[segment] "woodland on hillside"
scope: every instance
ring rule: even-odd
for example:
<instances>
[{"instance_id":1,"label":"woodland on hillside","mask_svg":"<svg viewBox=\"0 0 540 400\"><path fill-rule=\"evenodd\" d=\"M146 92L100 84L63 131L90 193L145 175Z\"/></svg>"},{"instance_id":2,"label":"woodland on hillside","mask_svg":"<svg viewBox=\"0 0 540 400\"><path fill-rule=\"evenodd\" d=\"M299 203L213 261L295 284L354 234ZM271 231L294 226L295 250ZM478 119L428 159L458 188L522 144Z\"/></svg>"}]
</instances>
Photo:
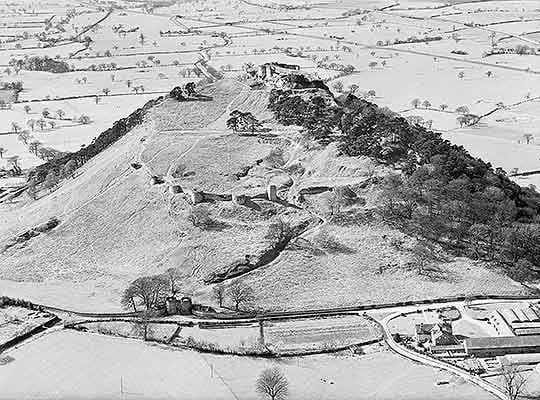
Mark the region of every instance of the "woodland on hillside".
<instances>
[{"instance_id":1,"label":"woodland on hillside","mask_svg":"<svg viewBox=\"0 0 540 400\"><path fill-rule=\"evenodd\" d=\"M413 124L389 110L349 94L334 99L329 90L310 91L272 90L269 107L281 124L302 126L304 135L325 145L336 141L340 150L346 156L367 156L382 164L395 167L395 173L378 180L375 184L381 189L377 212L384 221L423 240L441 245L455 254L495 262L504 266L510 276L519 280L526 279L540 264L540 194L529 188L522 188L507 177L505 171L470 155L462 146L453 145L439 134L417 124Z\"/></svg>"}]
</instances>

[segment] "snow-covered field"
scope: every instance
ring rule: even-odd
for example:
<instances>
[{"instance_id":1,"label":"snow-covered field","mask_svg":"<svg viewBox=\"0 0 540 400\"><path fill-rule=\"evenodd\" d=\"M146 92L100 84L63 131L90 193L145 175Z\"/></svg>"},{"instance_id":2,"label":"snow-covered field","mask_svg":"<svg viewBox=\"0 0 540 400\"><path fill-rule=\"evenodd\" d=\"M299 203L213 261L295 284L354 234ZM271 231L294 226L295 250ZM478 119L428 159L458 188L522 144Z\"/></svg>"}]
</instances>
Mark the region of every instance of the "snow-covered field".
<instances>
[{"instance_id":1,"label":"snow-covered field","mask_svg":"<svg viewBox=\"0 0 540 400\"><path fill-rule=\"evenodd\" d=\"M27 332L50 320L53 316L47 313L43 312L29 310L25 308L9 306L7 307L0 308L0 343L3 343Z\"/></svg>"},{"instance_id":2,"label":"snow-covered field","mask_svg":"<svg viewBox=\"0 0 540 400\"><path fill-rule=\"evenodd\" d=\"M24 170L43 162L10 130L28 130L33 140L59 151L73 151L88 143L117 120L175 86L199 80L192 68L202 58L230 78L240 73L247 63L278 61L297 65L326 80L335 93L358 87L356 94L375 91L369 100L409 117L419 116L448 139L498 167L521 172L539 169L540 55L488 54L491 50L525 45L539 48L539 7L536 1L487 1L481 2L406 0L395 6L388 0L275 1L259 0L224 0L185 2L144 11L142 3L117 0L111 14L92 1L75 8L75 16L62 24L74 5L68 0L54 2L15 0L0 7L0 82L22 81L21 102L0 113L0 146L7 157L17 155ZM291 382L291 399L479 399L490 398L486 393L457 379L384 352L355 356L323 356L272 360L210 355L171 349L134 340L66 331L45 336L8 353L14 359L0 366L0 399L61 398L115 399L124 398L255 399L254 382L262 369L279 364ZM114 243L118 229L129 230L134 224L122 225L134 215L149 221L144 230L129 233L146 239L157 249L171 245L170 254L175 254L177 229L165 213L158 221L146 206L159 207L167 199L157 188L132 185L128 202L109 200L119 211L92 204L115 226L105 232L97 229L86 219L63 225L62 250L54 249L59 264L30 270L21 263L8 272L10 278L27 282L0 281L0 294L83 311L117 311L126 281L139 273L155 272L161 265L135 241L130 252L136 262L124 261ZM252 274L247 282L260 289L258 300L272 305L276 296L295 308L378 302L390 297L415 298L454 293L459 284L467 292L517 289L479 267L466 270L460 260L448 269L462 281L437 283L421 281L411 271L388 272L384 281L377 270L391 252L380 248L381 232L341 232L345 243L361 247L366 259L357 264L345 254L307 262L300 253L285 253L286 261ZM268 327L266 340L288 346L319 344L329 336L306 323ZM258 340L257 326L227 334L208 330L185 329L184 334L202 341L219 341L224 346L247 345ZM59 73L14 70L11 59L47 55L68 63L74 71ZM167 115L173 128L178 120L192 118L188 127L204 126L210 112L223 113L235 102L228 98L213 109L195 103L177 108L185 115ZM104 188L110 185L121 165L132 161L127 156L144 147L138 137L125 158L111 156L111 181L98 182ZM210 145L203 139L186 158L197 168L207 150L215 151L217 140ZM475 127L460 127L456 108L463 106L482 119ZM69 234L92 226L95 237L88 236L88 242L70 242ZM109 249L109 260L92 259L93 246ZM540 174L515 179L519 184L540 186ZM36 36L42 34L62 41L46 49ZM355 339L349 325L344 323L338 339ZM367 326L352 326L358 336L374 334ZM186 155L177 138L167 151ZM49 197L71 193L67 184ZM52 234L40 246L56 247ZM158 167L160 147L149 160ZM105 167L94 166L95 175L104 175ZM355 68L351 74L339 73L346 65ZM42 129L31 122L44 118L46 123ZM223 179L212 168L208 179ZM133 172L132 181L150 179ZM335 278L328 271L339 272L339 283L329 281ZM89 116L90 124L77 121L83 115ZM211 159L217 166L225 152ZM450 385L436 385L438 380L450 380ZM171 334L169 329L157 332L164 337ZM41 247L27 247L26 255ZM40 14L20 11L23 6ZM8 162L0 156L0 169ZM89 38L87 46L78 36ZM219 245L227 247L221 235ZM172 36L161 35L170 29ZM244 107L258 106L239 102ZM46 108L52 115L43 117Z\"/></svg>"},{"instance_id":3,"label":"snow-covered field","mask_svg":"<svg viewBox=\"0 0 540 400\"><path fill-rule=\"evenodd\" d=\"M76 8L77 14L67 23L60 22L74 6L70 1L61 1L56 4L35 1L27 12L37 11L38 15L23 13L15 3L11 4L10 11L0 22L0 82L22 81L24 88L19 97L20 104L16 104L7 110L0 110L0 133L13 133L0 136L0 145L4 150L5 157L0 158L0 168L8 167L7 157L19 155L19 164L24 170L45 162L30 150L28 143L38 141L41 146L61 151L74 151L87 144L115 121L126 116L149 100L169 91L174 87L198 79L192 71L197 60L201 58L200 50L224 42L219 38L190 35L183 37L160 37L160 31L180 29L169 18L144 14L137 10L125 12L117 10L107 17L107 13L89 5ZM75 70L67 73L56 73L22 70L17 72L9 61L34 56L47 56L66 62ZM50 36L64 39L53 47L38 48L38 42L34 36L45 28L45 19L53 16L63 31L59 31L55 24ZM65 41L104 18L105 19L83 35L91 37L91 45L85 49L84 43ZM29 131L32 136L25 145L14 131L13 124L18 125L19 129ZM44 109L49 110L51 115L43 128L32 122L41 119ZM31 29L23 24L32 18L41 28ZM82 115L89 116L91 123L83 125L76 120ZM135 31L124 34L116 33L118 29ZM9 42L6 35L17 37L15 42ZM71 96L84 96L80 99L63 99ZM61 118L56 114L59 109L63 112ZM2 21L11 25L2 27ZM20 6L27 5L21 0ZM21 37L28 34L27 40Z\"/></svg>"},{"instance_id":4,"label":"snow-covered field","mask_svg":"<svg viewBox=\"0 0 540 400\"><path fill-rule=\"evenodd\" d=\"M42 337L8 354L14 360L0 367L0 399L171 399L221 399L254 400L259 398L255 391L255 381L263 369L276 366L282 369L290 383L290 399L370 399L389 400L398 398L412 400L434 398L445 400L486 400L492 398L480 389L452 376L411 362L387 352L377 352L360 356L315 356L277 360L231 356L217 356L182 350L175 350L134 340L115 338L72 331L63 331ZM449 380L449 385L435 385L439 380Z\"/></svg>"},{"instance_id":5,"label":"snow-covered field","mask_svg":"<svg viewBox=\"0 0 540 400\"><path fill-rule=\"evenodd\" d=\"M474 3L459 1L446 2L409 0L388 8L393 3L382 0L359 3L339 0L324 4L305 2L296 5L311 7L285 9L261 0L245 3L238 0L217 0L202 6L191 2L155 8L151 14L128 2L117 2L126 8L110 13L89 4L75 8L76 14L56 32L50 34L65 39L106 18L83 35L92 38L88 49L80 42L63 42L53 48L38 48L34 34L46 25L44 16L55 15L58 20L73 6L67 1L56 4L32 3L32 9L45 14L23 14L13 5L1 19L11 26L0 26L0 34L21 35L27 32L28 38L0 45L0 65L7 65L12 58L46 54L70 63L77 71L62 74L22 71L17 74L0 69L0 81L22 80L25 87L20 100L39 100L77 95L100 96L98 105L94 98L30 103L31 111L25 112L21 104L1 113L0 132L10 131L13 121L24 129L29 129L28 120L39 118L43 108L65 111L65 120L58 120L54 128L36 129L32 139L60 151L72 151L89 142L112 123L157 95L134 95L133 87L143 85L145 92L166 92L175 86L197 78L185 74L198 59L209 57L214 68L227 70L226 76L234 76L248 62L259 63L277 61L298 64L307 71L329 79L336 78L338 73L331 64L355 66L354 73L330 82L342 82L345 91L352 85L358 85L360 93L373 89L377 95L370 100L407 115L419 115L432 122L433 129L449 132L447 137L508 171L517 168L521 171L540 169L535 140L523 147L524 135L538 135L540 71L540 56L508 54L483 57L494 46L508 48L523 45L538 47L540 10L533 2L489 1ZM6 149L6 156L19 155L23 169L43 162L13 135L0 136L0 146ZM476 129L461 129L454 109L465 105L471 113L482 116L501 104L508 106L486 117ZM428 43L393 44L395 40L403 41L437 36L442 39ZM429 102L431 110L411 109L412 99ZM93 65L106 65L115 64L115 70L84 71ZM93 122L83 126L70 120L87 114ZM536 178L516 179L519 184L536 184ZM515 104L523 101L530 106L526 110ZM284 52L299 53L302 57L292 57ZM104 89L118 97L105 97ZM166 31L173 31L173 36L160 35ZM0 159L0 167L7 165L5 159ZM447 112L435 111L442 105ZM32 21L33 25L20 25Z\"/></svg>"}]
</instances>

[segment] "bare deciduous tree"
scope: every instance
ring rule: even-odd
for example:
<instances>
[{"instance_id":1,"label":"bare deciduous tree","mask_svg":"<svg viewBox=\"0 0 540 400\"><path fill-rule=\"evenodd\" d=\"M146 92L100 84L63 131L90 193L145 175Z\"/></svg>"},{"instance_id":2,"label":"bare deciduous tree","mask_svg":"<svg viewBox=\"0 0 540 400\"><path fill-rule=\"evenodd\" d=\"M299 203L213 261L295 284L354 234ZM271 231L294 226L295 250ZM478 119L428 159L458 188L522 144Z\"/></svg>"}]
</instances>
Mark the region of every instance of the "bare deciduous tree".
<instances>
[{"instance_id":1,"label":"bare deciduous tree","mask_svg":"<svg viewBox=\"0 0 540 400\"><path fill-rule=\"evenodd\" d=\"M164 275L167 280L169 283L170 288L169 289L172 295L176 295L179 291L179 285L180 281L185 277L179 268L173 268L175 267L167 269Z\"/></svg>"},{"instance_id":2,"label":"bare deciduous tree","mask_svg":"<svg viewBox=\"0 0 540 400\"><path fill-rule=\"evenodd\" d=\"M235 307L235 310L238 311L241 305L247 305L254 300L254 294L252 289L248 286L238 281L230 286L228 290L228 295Z\"/></svg>"},{"instance_id":3,"label":"bare deciduous tree","mask_svg":"<svg viewBox=\"0 0 540 400\"><path fill-rule=\"evenodd\" d=\"M135 330L136 334L142 336L144 341L148 341L148 336L152 333L151 326L151 319L155 317L156 313L152 310L148 310L141 313L139 319L135 321Z\"/></svg>"},{"instance_id":4,"label":"bare deciduous tree","mask_svg":"<svg viewBox=\"0 0 540 400\"><path fill-rule=\"evenodd\" d=\"M502 365L501 375L503 388L507 395L509 400L516 400L521 397L525 394L525 386L527 381L527 377L520 373L518 369L515 365L507 364Z\"/></svg>"},{"instance_id":5,"label":"bare deciduous tree","mask_svg":"<svg viewBox=\"0 0 540 400\"><path fill-rule=\"evenodd\" d=\"M282 400L286 399L289 393L289 383L282 371L277 367L264 370L259 377L256 383L256 390L263 398L267 398L273 400Z\"/></svg>"},{"instance_id":6,"label":"bare deciduous tree","mask_svg":"<svg viewBox=\"0 0 540 400\"><path fill-rule=\"evenodd\" d=\"M162 276L159 275L155 276L151 276L138 278L132 282L128 288L124 292L122 299L122 305L127 308L133 307L135 312L138 305L144 305L146 310L150 310L156 307L167 295L169 287L169 282Z\"/></svg>"},{"instance_id":7,"label":"bare deciduous tree","mask_svg":"<svg viewBox=\"0 0 540 400\"><path fill-rule=\"evenodd\" d=\"M218 301L219 305L219 307L223 307L223 302L225 298L226 294L226 290L224 285L220 284L215 286L212 290L214 298Z\"/></svg>"}]
</instances>

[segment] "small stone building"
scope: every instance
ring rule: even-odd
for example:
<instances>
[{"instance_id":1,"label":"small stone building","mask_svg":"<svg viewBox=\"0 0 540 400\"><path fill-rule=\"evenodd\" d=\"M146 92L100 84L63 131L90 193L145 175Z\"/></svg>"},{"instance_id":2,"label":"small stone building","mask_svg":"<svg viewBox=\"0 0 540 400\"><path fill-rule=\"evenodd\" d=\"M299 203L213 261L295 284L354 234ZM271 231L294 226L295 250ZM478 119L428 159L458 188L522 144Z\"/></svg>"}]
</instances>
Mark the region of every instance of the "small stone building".
<instances>
[{"instance_id":1,"label":"small stone building","mask_svg":"<svg viewBox=\"0 0 540 400\"><path fill-rule=\"evenodd\" d=\"M188 315L192 314L192 310L193 306L192 301L190 297L185 296L181 298L179 306L179 313L183 315Z\"/></svg>"},{"instance_id":2,"label":"small stone building","mask_svg":"<svg viewBox=\"0 0 540 400\"><path fill-rule=\"evenodd\" d=\"M177 305L178 302L176 298L174 297L168 297L165 302L166 310L167 315L172 315L177 314L178 310Z\"/></svg>"},{"instance_id":3,"label":"small stone building","mask_svg":"<svg viewBox=\"0 0 540 400\"><path fill-rule=\"evenodd\" d=\"M191 298L187 296L182 297L179 301L176 297L171 296L167 298L165 303L167 315L173 315L177 314L186 315L192 315L193 306Z\"/></svg>"}]
</instances>

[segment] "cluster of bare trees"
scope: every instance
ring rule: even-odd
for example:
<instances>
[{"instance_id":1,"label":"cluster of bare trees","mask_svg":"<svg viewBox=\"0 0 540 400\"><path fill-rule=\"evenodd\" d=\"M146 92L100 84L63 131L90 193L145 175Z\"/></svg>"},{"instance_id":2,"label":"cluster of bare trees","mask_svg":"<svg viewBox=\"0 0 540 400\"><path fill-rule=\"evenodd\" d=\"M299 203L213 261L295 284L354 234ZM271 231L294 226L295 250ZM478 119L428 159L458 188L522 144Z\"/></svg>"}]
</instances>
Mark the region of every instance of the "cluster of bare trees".
<instances>
[{"instance_id":1,"label":"cluster of bare trees","mask_svg":"<svg viewBox=\"0 0 540 400\"><path fill-rule=\"evenodd\" d=\"M215 299L218 303L219 307L223 307L226 299L229 299L236 311L251 305L255 299L255 295L252 288L241 282L237 281L227 287L223 284L219 284L214 287L212 292Z\"/></svg>"},{"instance_id":2,"label":"cluster of bare trees","mask_svg":"<svg viewBox=\"0 0 540 400\"><path fill-rule=\"evenodd\" d=\"M501 381L501 385L509 400L528 399L539 399L540 395L537 393L530 393L526 388L529 377L526 373L526 370L521 369L516 365L510 363L503 358L502 361L502 365L500 373Z\"/></svg>"},{"instance_id":3,"label":"cluster of bare trees","mask_svg":"<svg viewBox=\"0 0 540 400\"><path fill-rule=\"evenodd\" d=\"M179 292L181 283L185 277L180 268L170 268L165 273L157 275L141 277L134 280L130 284L125 290L121 299L121 303L124 308L132 308L136 313L142 307L144 311L149 311L156 310L165 300L169 296L174 296Z\"/></svg>"},{"instance_id":4,"label":"cluster of bare trees","mask_svg":"<svg viewBox=\"0 0 540 400\"><path fill-rule=\"evenodd\" d=\"M22 174L22 169L19 162L19 156L17 155L13 155L6 158L8 170L9 171L1 171L3 175L5 173L10 174L13 176L18 176ZM0 158L4 158L4 154L7 150L4 148L0 148Z\"/></svg>"},{"instance_id":5,"label":"cluster of bare trees","mask_svg":"<svg viewBox=\"0 0 540 400\"><path fill-rule=\"evenodd\" d=\"M184 283L186 276L182 268L169 268L165 273L156 275L141 277L134 280L129 285L124 291L121 301L122 306L127 309L131 309L136 312L140 311L149 312L157 310L164 302L167 297L179 294ZM238 311L251 305L255 299L254 293L252 288L241 282L237 281L228 286L221 284L214 286L212 293L220 307L224 307L225 301L229 300L234 310Z\"/></svg>"},{"instance_id":6,"label":"cluster of bare trees","mask_svg":"<svg viewBox=\"0 0 540 400\"><path fill-rule=\"evenodd\" d=\"M32 134L27 130L23 130L16 122L12 122L12 131L17 134L18 140L28 147L29 151L34 154L38 157L44 160L49 160L55 158L61 153L52 148L48 147L44 147L40 141L33 138ZM52 128L56 127L55 123L53 124L49 123L42 118L38 120L30 120L28 125L32 127L32 130L34 130L35 125L39 125L42 130L48 125Z\"/></svg>"},{"instance_id":7,"label":"cluster of bare trees","mask_svg":"<svg viewBox=\"0 0 540 400\"><path fill-rule=\"evenodd\" d=\"M417 98L415 98L410 103L412 107L416 109L417 108L421 105L423 108L428 109L432 107L432 104L427 99L423 101Z\"/></svg>"},{"instance_id":8,"label":"cluster of bare trees","mask_svg":"<svg viewBox=\"0 0 540 400\"><path fill-rule=\"evenodd\" d=\"M38 127L43 132L47 127L54 130L58 125L57 120L64 120L66 114L64 110L60 109L53 112L47 108L44 108L41 113L41 117L36 119L31 118L26 121L26 125L30 130L23 129L19 123L15 122L11 122L11 129L17 136L18 140L24 144L32 154L43 160L48 161L58 157L63 154L57 150L50 147L44 146L42 142L34 138L32 134ZM72 176L72 165L64 167L65 171L56 172L45 181L47 182L46 189L53 190L62 178ZM78 117L73 117L72 120L81 124L89 124L91 121L89 117L84 114ZM18 158L13 160L12 165L13 169L20 170ZM29 193L31 198L35 198L37 191L31 184L31 189ZM25 105L24 110L27 115L32 111L30 105ZM3 149L2 154L7 150Z\"/></svg>"},{"instance_id":9,"label":"cluster of bare trees","mask_svg":"<svg viewBox=\"0 0 540 400\"><path fill-rule=\"evenodd\" d=\"M360 91L360 87L356 84L351 84L347 89L349 93L363 99L376 97L376 91L372 89L368 90ZM333 89L339 92L343 91L343 86L339 81L333 84Z\"/></svg>"},{"instance_id":10,"label":"cluster of bare trees","mask_svg":"<svg viewBox=\"0 0 540 400\"><path fill-rule=\"evenodd\" d=\"M200 76L201 72L196 68L187 68L180 70L178 73L178 75L184 78L188 78L194 75L198 77Z\"/></svg>"},{"instance_id":11,"label":"cluster of bare trees","mask_svg":"<svg viewBox=\"0 0 540 400\"><path fill-rule=\"evenodd\" d=\"M90 71L107 71L116 70L118 65L114 62L110 62L112 63L107 63L93 64L89 65L87 69Z\"/></svg>"},{"instance_id":12,"label":"cluster of bare trees","mask_svg":"<svg viewBox=\"0 0 540 400\"><path fill-rule=\"evenodd\" d=\"M143 60L139 61L136 62L135 65L140 68L145 68L151 66L157 66L161 65L161 61L153 56L151 55L147 57L147 60Z\"/></svg>"},{"instance_id":13,"label":"cluster of bare trees","mask_svg":"<svg viewBox=\"0 0 540 400\"><path fill-rule=\"evenodd\" d=\"M145 89L143 85L140 85L136 86L132 86L132 90L137 94L142 93L144 93Z\"/></svg>"},{"instance_id":14,"label":"cluster of bare trees","mask_svg":"<svg viewBox=\"0 0 540 400\"><path fill-rule=\"evenodd\" d=\"M466 126L470 126L476 124L480 119L477 115L469 113L469 108L463 105L456 107L454 112L457 114L461 114L455 119L461 127ZM422 117L418 116L408 116L409 123L421 125L427 128L427 129L431 129L433 121L432 120L424 121ZM410 105L415 109L419 108L421 106L425 109L432 109L432 104L427 100L422 101L416 98L411 101ZM445 111L450 107L446 104L441 104L439 107L440 111L447 112ZM501 108L505 106L498 104L497 107Z\"/></svg>"},{"instance_id":15,"label":"cluster of bare trees","mask_svg":"<svg viewBox=\"0 0 540 400\"><path fill-rule=\"evenodd\" d=\"M433 120L424 120L424 118L418 115L411 115L406 117L406 120L412 125L417 125L425 127L427 129L431 129L433 124Z\"/></svg>"},{"instance_id":16,"label":"cluster of bare trees","mask_svg":"<svg viewBox=\"0 0 540 400\"><path fill-rule=\"evenodd\" d=\"M478 116L473 114L467 113L468 114L464 114L457 117L456 120L460 126L461 127L466 126L470 126L475 124L479 121L479 117Z\"/></svg>"}]
</instances>

